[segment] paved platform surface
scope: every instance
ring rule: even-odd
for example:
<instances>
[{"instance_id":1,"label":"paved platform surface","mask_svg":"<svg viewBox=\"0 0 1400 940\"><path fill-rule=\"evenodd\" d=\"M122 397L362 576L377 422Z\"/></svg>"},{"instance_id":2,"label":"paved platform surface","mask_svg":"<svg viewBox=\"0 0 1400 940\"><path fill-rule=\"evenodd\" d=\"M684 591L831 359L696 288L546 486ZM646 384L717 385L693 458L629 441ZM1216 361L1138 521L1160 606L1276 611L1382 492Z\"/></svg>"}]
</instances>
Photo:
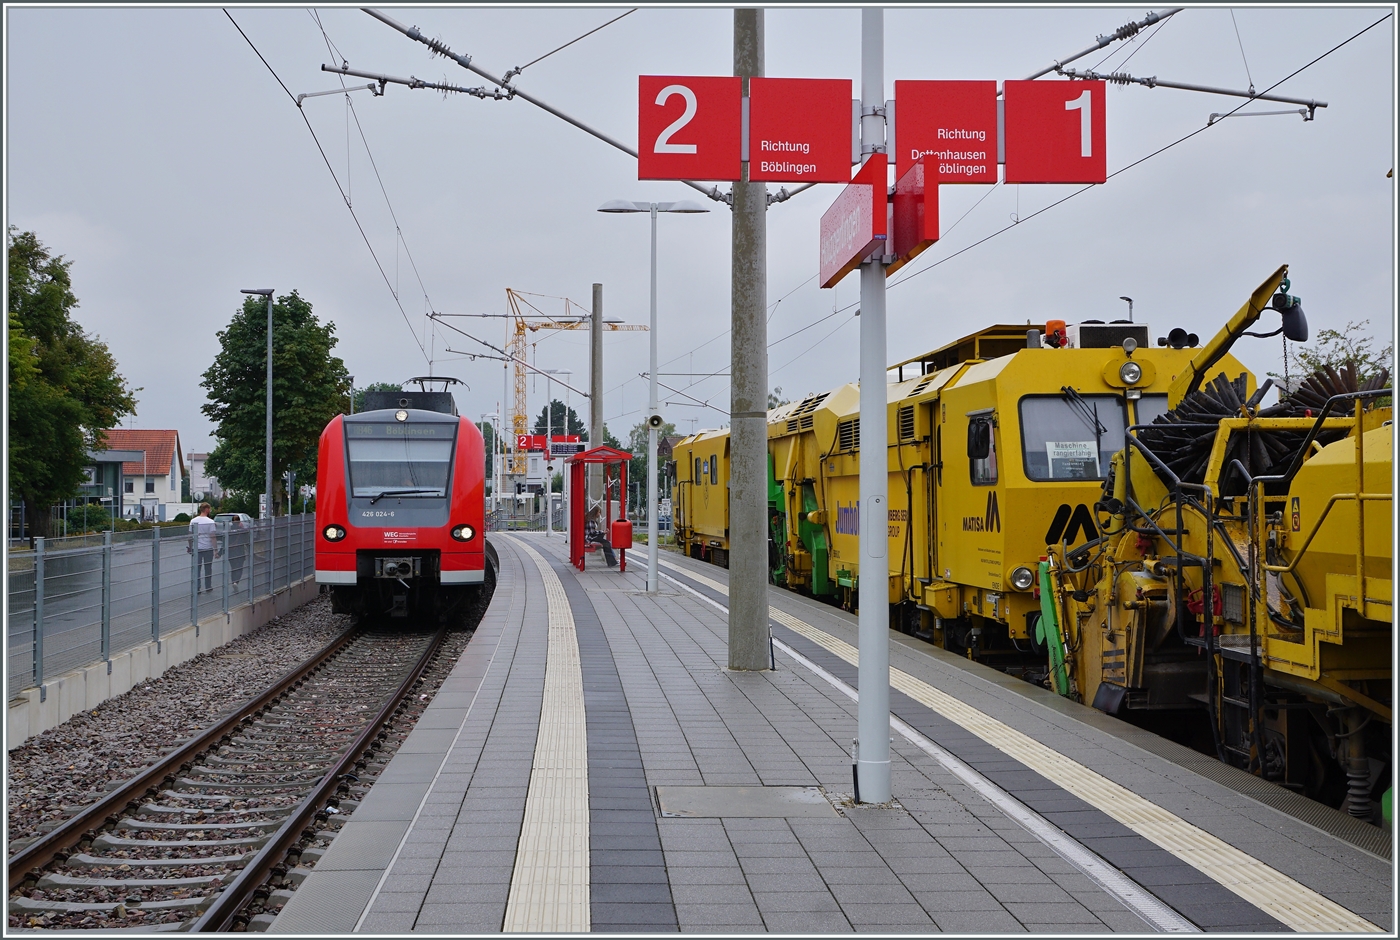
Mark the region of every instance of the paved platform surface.
<instances>
[{"instance_id":1,"label":"paved platform surface","mask_svg":"<svg viewBox=\"0 0 1400 940\"><path fill-rule=\"evenodd\" d=\"M855 618L786 591L770 589L776 671L742 674L726 670L726 571L663 552L661 594L645 595L644 551L630 552L628 571L569 568L560 536L492 535L501 563L497 594L462 659L408 740L273 926L274 933L460 933L497 931L1047 933L1194 931L1394 932L1392 863L1101 729L1096 712L892 633L893 804L852 804L850 747L856 724Z\"/></svg>"}]
</instances>

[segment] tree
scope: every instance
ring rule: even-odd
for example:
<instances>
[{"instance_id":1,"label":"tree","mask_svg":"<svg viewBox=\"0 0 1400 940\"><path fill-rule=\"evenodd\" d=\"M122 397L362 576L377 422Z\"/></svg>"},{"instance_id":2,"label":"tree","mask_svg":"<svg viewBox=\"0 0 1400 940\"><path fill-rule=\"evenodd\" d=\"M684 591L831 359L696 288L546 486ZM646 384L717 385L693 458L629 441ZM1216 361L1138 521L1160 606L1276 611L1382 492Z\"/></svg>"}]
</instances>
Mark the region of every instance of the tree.
<instances>
[{"instance_id":1,"label":"tree","mask_svg":"<svg viewBox=\"0 0 1400 940\"><path fill-rule=\"evenodd\" d=\"M774 387L768 396L768 409L772 409L789 403L789 400L782 397L782 387Z\"/></svg>"},{"instance_id":2,"label":"tree","mask_svg":"<svg viewBox=\"0 0 1400 940\"><path fill-rule=\"evenodd\" d=\"M8 230L8 298L7 323L9 382L8 444L11 493L23 498L29 531L40 538L49 535L51 506L75 494L90 461L86 451L104 447L105 431L136 408L135 390L128 387L105 343L88 334L70 316L79 303L71 288L70 261L51 254L34 232L20 232L12 225Z\"/></svg>"},{"instance_id":3,"label":"tree","mask_svg":"<svg viewBox=\"0 0 1400 940\"><path fill-rule=\"evenodd\" d=\"M400 391L402 387L400 383L382 382L376 382L364 387L354 389L353 405L353 413L357 414L366 410L365 405L366 393L383 391L394 392Z\"/></svg>"},{"instance_id":4,"label":"tree","mask_svg":"<svg viewBox=\"0 0 1400 940\"><path fill-rule=\"evenodd\" d=\"M281 503L284 473L291 468L301 480L315 479L318 438L329 420L342 411L350 391L349 375L342 360L330 354L337 342L333 324L321 325L312 312L312 305L295 291L273 302L273 513ZM247 494L261 493L264 483L266 396L266 301L260 296L247 297L227 328L217 334L222 348L203 378L209 401L200 410L216 424L214 435L218 442L205 464L209 473L230 489Z\"/></svg>"},{"instance_id":5,"label":"tree","mask_svg":"<svg viewBox=\"0 0 1400 940\"><path fill-rule=\"evenodd\" d=\"M536 420L533 434L552 433L558 435L580 435L586 438L587 432L582 420L571 407L566 408L565 404L554 398L548 406L542 408ZM567 418L567 431L564 427Z\"/></svg>"},{"instance_id":6,"label":"tree","mask_svg":"<svg viewBox=\"0 0 1400 940\"><path fill-rule=\"evenodd\" d=\"M1364 319L1358 322L1348 321L1341 331L1325 328L1318 331L1310 347L1295 347L1291 352L1286 340L1284 344L1284 374L1271 372L1267 374L1279 383L1284 397L1309 375L1325 367L1338 368L1347 360L1355 363L1358 383L1362 384L1383 371L1391 371L1393 358L1393 344L1387 344L1380 351L1373 348L1374 339L1369 330L1369 320Z\"/></svg>"}]
</instances>

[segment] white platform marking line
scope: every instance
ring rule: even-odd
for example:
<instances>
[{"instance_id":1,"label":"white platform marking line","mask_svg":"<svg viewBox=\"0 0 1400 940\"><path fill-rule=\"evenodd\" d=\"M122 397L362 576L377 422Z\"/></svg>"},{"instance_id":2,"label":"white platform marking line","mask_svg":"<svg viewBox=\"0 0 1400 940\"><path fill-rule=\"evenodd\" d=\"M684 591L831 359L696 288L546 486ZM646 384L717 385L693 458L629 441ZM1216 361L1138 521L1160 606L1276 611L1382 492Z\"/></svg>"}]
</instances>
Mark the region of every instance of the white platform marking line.
<instances>
[{"instance_id":1,"label":"white platform marking line","mask_svg":"<svg viewBox=\"0 0 1400 940\"><path fill-rule=\"evenodd\" d=\"M930 756L1091 880L1158 932L1200 933L1197 927L1090 850L965 763L892 714L891 728ZM811 661L785 643L775 638L773 645L849 697L853 701L858 701L858 692L847 683ZM660 576L727 614L727 607L662 572ZM770 615L777 610L770 607Z\"/></svg>"},{"instance_id":2,"label":"white platform marking line","mask_svg":"<svg viewBox=\"0 0 1400 940\"><path fill-rule=\"evenodd\" d=\"M586 717L579 649L572 615L562 582L542 556L522 540L511 539L533 559L543 579L548 610L548 644L540 722L520 836L503 925L503 932L586 932L590 930L589 798Z\"/></svg>"},{"instance_id":3,"label":"white platform marking line","mask_svg":"<svg viewBox=\"0 0 1400 940\"><path fill-rule=\"evenodd\" d=\"M1382 932L1378 926L1255 858L1021 732L892 666L890 685L971 732L1204 873L1256 907L1298 932ZM854 665L858 662L857 648L771 606L769 616ZM662 564L727 594L725 585L670 563Z\"/></svg>"}]
</instances>

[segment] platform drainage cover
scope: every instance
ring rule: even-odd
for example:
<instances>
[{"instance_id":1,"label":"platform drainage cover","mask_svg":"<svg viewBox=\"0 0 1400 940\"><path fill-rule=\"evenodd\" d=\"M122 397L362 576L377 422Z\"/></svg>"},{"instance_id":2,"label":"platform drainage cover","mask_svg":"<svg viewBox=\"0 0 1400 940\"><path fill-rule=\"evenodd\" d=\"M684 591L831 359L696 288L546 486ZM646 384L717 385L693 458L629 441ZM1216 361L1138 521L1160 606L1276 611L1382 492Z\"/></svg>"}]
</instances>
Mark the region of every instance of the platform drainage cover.
<instances>
[{"instance_id":1,"label":"platform drainage cover","mask_svg":"<svg viewBox=\"0 0 1400 940\"><path fill-rule=\"evenodd\" d=\"M662 816L700 818L737 817L834 817L838 815L819 787L719 787L657 786L656 790Z\"/></svg>"}]
</instances>

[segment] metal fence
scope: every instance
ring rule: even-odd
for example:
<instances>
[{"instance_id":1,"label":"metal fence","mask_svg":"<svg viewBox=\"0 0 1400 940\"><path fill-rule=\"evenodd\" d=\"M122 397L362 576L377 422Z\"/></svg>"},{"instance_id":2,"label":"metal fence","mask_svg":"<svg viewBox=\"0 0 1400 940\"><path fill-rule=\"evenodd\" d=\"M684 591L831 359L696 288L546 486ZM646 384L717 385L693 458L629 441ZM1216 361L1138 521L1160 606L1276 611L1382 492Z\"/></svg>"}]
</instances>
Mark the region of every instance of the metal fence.
<instances>
[{"instance_id":1,"label":"metal fence","mask_svg":"<svg viewBox=\"0 0 1400 940\"><path fill-rule=\"evenodd\" d=\"M187 528L169 527L58 539L35 539L34 550L12 551L8 554L7 641L7 675L11 692L43 683L46 677L99 661L215 614L273 593L314 573L314 515L302 514L237 526L218 523L213 551L198 551Z\"/></svg>"}]
</instances>

